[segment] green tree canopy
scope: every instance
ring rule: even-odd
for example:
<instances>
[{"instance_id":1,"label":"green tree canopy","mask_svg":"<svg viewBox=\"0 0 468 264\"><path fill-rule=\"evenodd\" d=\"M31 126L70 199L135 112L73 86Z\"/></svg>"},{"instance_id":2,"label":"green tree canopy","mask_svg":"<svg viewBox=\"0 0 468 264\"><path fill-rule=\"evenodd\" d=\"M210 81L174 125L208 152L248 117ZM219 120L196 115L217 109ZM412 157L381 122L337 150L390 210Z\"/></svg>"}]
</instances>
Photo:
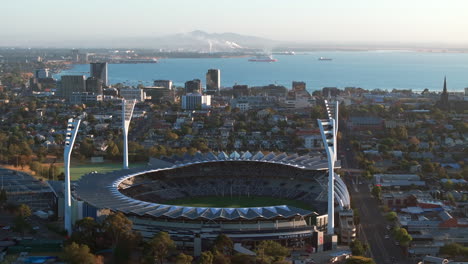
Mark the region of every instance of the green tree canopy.
<instances>
[{"instance_id":1,"label":"green tree canopy","mask_svg":"<svg viewBox=\"0 0 468 264\"><path fill-rule=\"evenodd\" d=\"M350 245L350 248L353 256L364 256L368 248L368 245L364 243L357 239L353 241L352 241Z\"/></svg>"},{"instance_id":2,"label":"green tree canopy","mask_svg":"<svg viewBox=\"0 0 468 264\"><path fill-rule=\"evenodd\" d=\"M403 246L408 246L412 240L411 234L410 236L405 228L396 228L394 231L395 239Z\"/></svg>"},{"instance_id":3,"label":"green tree canopy","mask_svg":"<svg viewBox=\"0 0 468 264\"><path fill-rule=\"evenodd\" d=\"M260 258L264 258L269 259L273 261L284 260L285 257L289 255L289 249L283 246L277 242L270 240L264 240L257 246L257 250L256 251L260 257Z\"/></svg>"},{"instance_id":4,"label":"green tree canopy","mask_svg":"<svg viewBox=\"0 0 468 264\"><path fill-rule=\"evenodd\" d=\"M170 252L176 248L175 242L172 240L167 232L159 232L150 240L146 243L145 250L145 258L148 260L153 259L151 260L157 261L162 264L167 257L168 257Z\"/></svg>"},{"instance_id":5,"label":"green tree canopy","mask_svg":"<svg viewBox=\"0 0 468 264\"><path fill-rule=\"evenodd\" d=\"M345 263L348 264L375 264L375 262L370 258L359 256L353 256L349 258L348 258Z\"/></svg>"},{"instance_id":6,"label":"green tree canopy","mask_svg":"<svg viewBox=\"0 0 468 264\"><path fill-rule=\"evenodd\" d=\"M64 259L67 263L74 264L95 264L96 260L96 258L90 251L89 247L86 245L81 245L74 243L76 242L71 242L73 243L69 245L64 248Z\"/></svg>"},{"instance_id":7,"label":"green tree canopy","mask_svg":"<svg viewBox=\"0 0 468 264\"><path fill-rule=\"evenodd\" d=\"M183 254L185 253L181 253L178 255L177 256L175 260L175 264L191 264L193 259L193 257L189 255Z\"/></svg>"},{"instance_id":8,"label":"green tree canopy","mask_svg":"<svg viewBox=\"0 0 468 264\"><path fill-rule=\"evenodd\" d=\"M202 252L200 257L197 263L198 264L212 264L214 259L214 256L212 252L210 251L206 251Z\"/></svg>"},{"instance_id":9,"label":"green tree canopy","mask_svg":"<svg viewBox=\"0 0 468 264\"><path fill-rule=\"evenodd\" d=\"M214 242L213 249L216 253L216 251L220 252L225 255L231 255L233 251L233 243L231 239L227 236L224 234L219 234L215 240Z\"/></svg>"}]
</instances>

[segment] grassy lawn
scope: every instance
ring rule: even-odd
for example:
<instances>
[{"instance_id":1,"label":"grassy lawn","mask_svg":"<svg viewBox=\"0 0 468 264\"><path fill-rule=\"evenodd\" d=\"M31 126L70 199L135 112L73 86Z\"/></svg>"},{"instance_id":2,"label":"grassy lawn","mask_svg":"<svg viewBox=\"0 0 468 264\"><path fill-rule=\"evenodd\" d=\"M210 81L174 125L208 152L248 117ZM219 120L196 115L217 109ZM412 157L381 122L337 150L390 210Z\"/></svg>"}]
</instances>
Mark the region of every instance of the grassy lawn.
<instances>
[{"instance_id":1,"label":"grassy lawn","mask_svg":"<svg viewBox=\"0 0 468 264\"><path fill-rule=\"evenodd\" d=\"M72 164L70 170L71 181L72 180L77 180L82 176L87 173L89 173L93 171L96 171L100 173L104 173L116 170L118 170L122 169L122 163L90 163L84 164L80 163L82 164ZM129 164L130 168L141 167L145 166L147 164L145 163L136 163L134 164Z\"/></svg>"},{"instance_id":2,"label":"grassy lawn","mask_svg":"<svg viewBox=\"0 0 468 264\"><path fill-rule=\"evenodd\" d=\"M163 202L165 204L198 207L229 207L233 208L248 207L259 207L279 205L287 205L308 210L313 210L309 205L304 202L286 199L269 197L258 196L254 197L248 197L244 196L240 197L233 197L232 199L229 197L207 196L205 197L195 197L176 199Z\"/></svg>"}]
</instances>

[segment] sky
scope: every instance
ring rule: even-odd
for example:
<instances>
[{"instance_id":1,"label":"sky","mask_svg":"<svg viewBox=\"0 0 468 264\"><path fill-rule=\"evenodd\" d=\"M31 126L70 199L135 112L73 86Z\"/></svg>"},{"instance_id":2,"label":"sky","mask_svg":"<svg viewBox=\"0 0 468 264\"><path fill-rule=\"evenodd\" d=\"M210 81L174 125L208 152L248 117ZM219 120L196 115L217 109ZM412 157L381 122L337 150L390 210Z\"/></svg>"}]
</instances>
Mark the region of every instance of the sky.
<instances>
[{"instance_id":1,"label":"sky","mask_svg":"<svg viewBox=\"0 0 468 264\"><path fill-rule=\"evenodd\" d=\"M1 5L0 28L0 45L28 45L32 46L44 44L60 46L87 39L98 41L137 37L156 37L176 33L182 33L198 30L214 33L231 32L274 39L306 43L390 43L397 44L412 43L457 46L468 45L468 0L462 0L81 0L77 1L65 0L3 0Z\"/></svg>"}]
</instances>

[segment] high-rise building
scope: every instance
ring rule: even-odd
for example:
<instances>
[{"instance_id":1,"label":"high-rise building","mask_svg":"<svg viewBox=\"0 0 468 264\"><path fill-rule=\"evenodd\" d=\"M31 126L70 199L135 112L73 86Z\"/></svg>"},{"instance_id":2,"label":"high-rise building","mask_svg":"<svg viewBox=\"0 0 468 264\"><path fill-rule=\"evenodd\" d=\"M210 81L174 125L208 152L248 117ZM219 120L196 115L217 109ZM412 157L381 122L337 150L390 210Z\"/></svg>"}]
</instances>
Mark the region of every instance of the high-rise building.
<instances>
[{"instance_id":1,"label":"high-rise building","mask_svg":"<svg viewBox=\"0 0 468 264\"><path fill-rule=\"evenodd\" d=\"M249 96L249 89L247 85L234 85L233 88L233 94L234 98L236 98L244 96Z\"/></svg>"},{"instance_id":2,"label":"high-rise building","mask_svg":"<svg viewBox=\"0 0 468 264\"><path fill-rule=\"evenodd\" d=\"M71 58L73 62L78 63L80 60L80 55L79 50L75 49L74 49L72 50L71 51Z\"/></svg>"},{"instance_id":3,"label":"high-rise building","mask_svg":"<svg viewBox=\"0 0 468 264\"><path fill-rule=\"evenodd\" d=\"M206 75L206 94L210 95L214 95L219 93L220 85L221 87L220 70L218 69L209 69Z\"/></svg>"},{"instance_id":4,"label":"high-rise building","mask_svg":"<svg viewBox=\"0 0 468 264\"><path fill-rule=\"evenodd\" d=\"M50 73L48 68L44 68L42 69L37 69L35 72L35 77L36 79L40 79L51 78Z\"/></svg>"},{"instance_id":5,"label":"high-rise building","mask_svg":"<svg viewBox=\"0 0 468 264\"><path fill-rule=\"evenodd\" d=\"M185 92L186 94L197 93L201 93L202 91L202 85L201 80L197 79L196 79L189 81L185 82Z\"/></svg>"},{"instance_id":6,"label":"high-rise building","mask_svg":"<svg viewBox=\"0 0 468 264\"><path fill-rule=\"evenodd\" d=\"M171 90L172 88L172 81L170 80L155 80L154 82L154 86L157 87L161 87Z\"/></svg>"},{"instance_id":7,"label":"high-rise building","mask_svg":"<svg viewBox=\"0 0 468 264\"><path fill-rule=\"evenodd\" d=\"M61 97L66 98L64 99L70 100L71 97L73 93L80 92L86 92L86 85L85 76L83 75L65 75L61 77L60 92Z\"/></svg>"},{"instance_id":8,"label":"high-rise building","mask_svg":"<svg viewBox=\"0 0 468 264\"><path fill-rule=\"evenodd\" d=\"M301 82L293 81L292 84L292 89L295 91L304 91L306 90L306 86L305 82Z\"/></svg>"},{"instance_id":9,"label":"high-rise building","mask_svg":"<svg viewBox=\"0 0 468 264\"><path fill-rule=\"evenodd\" d=\"M107 62L103 62L101 63L90 63L90 75L91 77L95 77L101 80L105 86L108 86L108 79L107 66Z\"/></svg>"},{"instance_id":10,"label":"high-rise building","mask_svg":"<svg viewBox=\"0 0 468 264\"><path fill-rule=\"evenodd\" d=\"M207 109L211 107L211 95L202 95L198 93L194 93L192 94L183 95L182 98L182 109L187 110L196 110Z\"/></svg>"},{"instance_id":11,"label":"high-rise building","mask_svg":"<svg viewBox=\"0 0 468 264\"><path fill-rule=\"evenodd\" d=\"M103 93L103 83L101 79L94 77L88 77L86 81L86 91L97 95L102 95Z\"/></svg>"}]
</instances>

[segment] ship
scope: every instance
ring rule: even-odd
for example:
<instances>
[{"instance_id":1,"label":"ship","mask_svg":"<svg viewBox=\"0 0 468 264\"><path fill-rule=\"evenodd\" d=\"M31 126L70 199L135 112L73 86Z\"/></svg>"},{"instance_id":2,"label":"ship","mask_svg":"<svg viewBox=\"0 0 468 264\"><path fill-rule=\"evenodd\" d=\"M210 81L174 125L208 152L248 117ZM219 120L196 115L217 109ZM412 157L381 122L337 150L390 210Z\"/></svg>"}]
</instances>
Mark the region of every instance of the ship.
<instances>
[{"instance_id":1,"label":"ship","mask_svg":"<svg viewBox=\"0 0 468 264\"><path fill-rule=\"evenodd\" d=\"M278 60L274 58L270 55L266 56L267 55L260 55L262 56L257 56L248 60L248 61L253 62L274 62L278 61Z\"/></svg>"},{"instance_id":2,"label":"ship","mask_svg":"<svg viewBox=\"0 0 468 264\"><path fill-rule=\"evenodd\" d=\"M331 61L332 59L333 58L321 57L317 60L324 61Z\"/></svg>"}]
</instances>

